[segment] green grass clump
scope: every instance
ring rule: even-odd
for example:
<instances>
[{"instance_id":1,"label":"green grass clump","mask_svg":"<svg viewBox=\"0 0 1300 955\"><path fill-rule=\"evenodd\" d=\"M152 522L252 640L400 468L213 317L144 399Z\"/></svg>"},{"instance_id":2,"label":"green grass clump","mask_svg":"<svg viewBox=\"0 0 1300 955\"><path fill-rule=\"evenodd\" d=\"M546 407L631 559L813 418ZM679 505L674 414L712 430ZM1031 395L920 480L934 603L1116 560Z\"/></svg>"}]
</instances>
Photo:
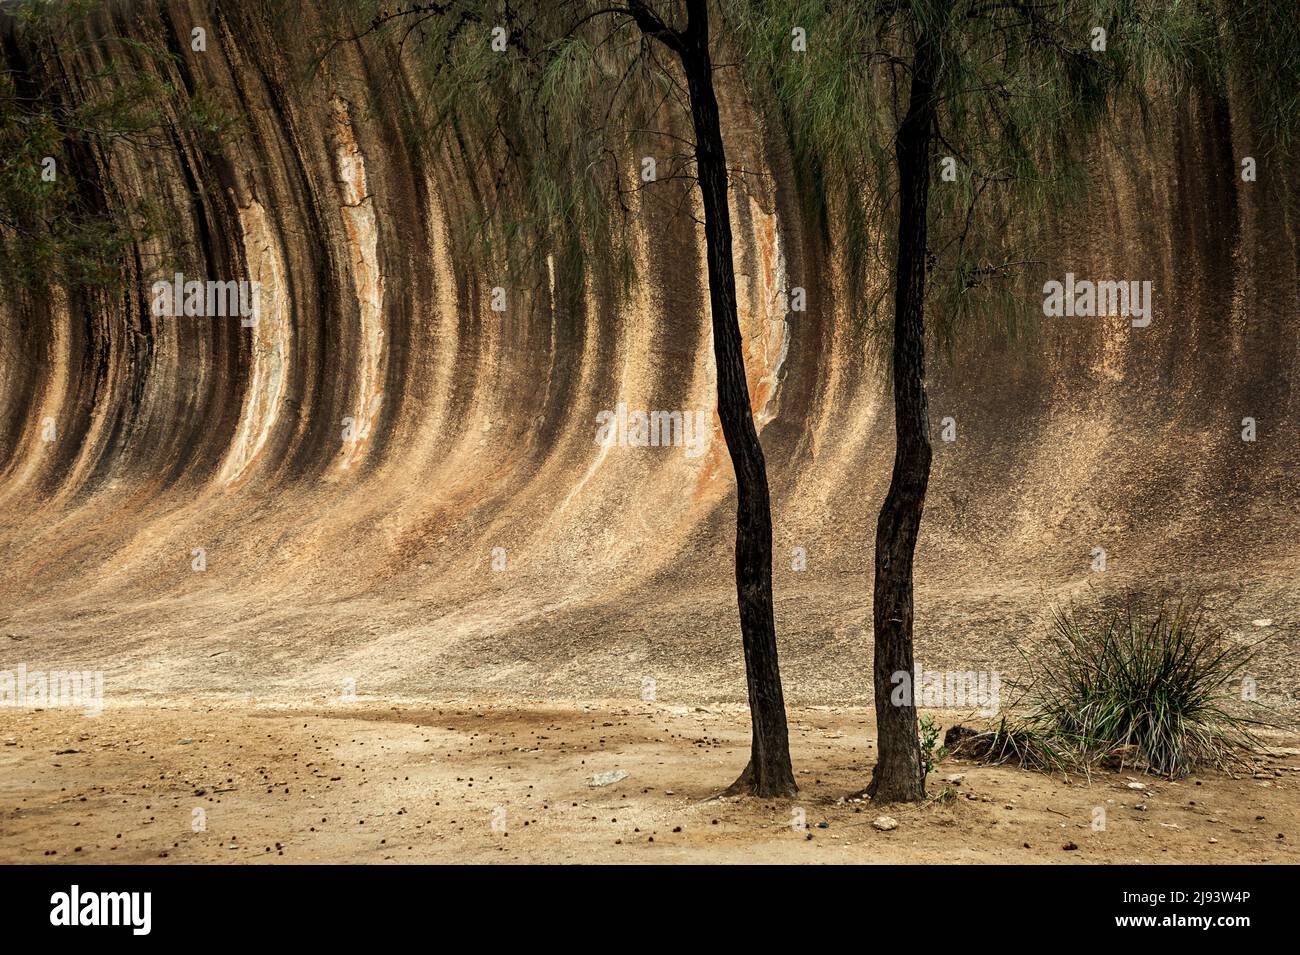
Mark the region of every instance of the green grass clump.
<instances>
[{"instance_id":1,"label":"green grass clump","mask_svg":"<svg viewBox=\"0 0 1300 955\"><path fill-rule=\"evenodd\" d=\"M1258 646L1236 642L1208 620L1200 599L1179 598L1144 607L1131 599L1120 609L1055 609L1049 638L1041 653L1025 657L1030 676L1026 690L1026 712L1006 718L979 739L977 756L989 762L1009 762L1047 771L1065 771L1114 760L1174 779L1208 766L1226 770L1249 768L1260 745L1251 728L1264 722L1243 712L1251 702L1241 688Z\"/></svg>"}]
</instances>

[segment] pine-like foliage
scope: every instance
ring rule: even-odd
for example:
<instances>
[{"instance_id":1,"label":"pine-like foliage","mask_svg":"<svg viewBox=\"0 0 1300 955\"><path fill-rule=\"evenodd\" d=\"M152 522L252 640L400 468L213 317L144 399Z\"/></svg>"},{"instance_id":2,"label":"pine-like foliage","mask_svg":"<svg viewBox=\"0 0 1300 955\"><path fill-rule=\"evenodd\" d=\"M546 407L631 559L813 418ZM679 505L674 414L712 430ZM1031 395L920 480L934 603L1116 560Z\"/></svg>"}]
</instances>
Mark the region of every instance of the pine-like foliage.
<instances>
[{"instance_id":1,"label":"pine-like foliage","mask_svg":"<svg viewBox=\"0 0 1300 955\"><path fill-rule=\"evenodd\" d=\"M147 166L150 152L174 149L173 135L184 135L202 147L214 148L234 122L203 90L183 91L168 79L172 52L112 32L107 2L92 0L56 3L25 0L6 9L2 28L12 33L6 50L21 51L22 62L3 57L0 68L0 285L10 289L109 288L122 282L124 259L142 241L169 228L162 211L149 197L118 190L113 171L129 152ZM93 71L75 66L79 54L93 48L96 54L85 61L100 63Z\"/></svg>"},{"instance_id":2,"label":"pine-like foliage","mask_svg":"<svg viewBox=\"0 0 1300 955\"><path fill-rule=\"evenodd\" d=\"M634 279L635 219L654 203L669 211L691 212L694 163L686 88L674 54L641 31L630 16L599 0L575 0L523 5L501 0L452 0L446 3L391 5L375 2L338 4L334 47L341 36L388 49L416 79L406 121L414 144L449 154L479 193L451 223L461 248L525 285L549 273L558 296L579 298L590 280L609 280L614 293L626 292ZM643 157L656 159L655 181L641 179ZM661 3L661 15L670 22L684 15Z\"/></svg>"},{"instance_id":3,"label":"pine-like foliage","mask_svg":"<svg viewBox=\"0 0 1300 955\"><path fill-rule=\"evenodd\" d=\"M935 166L930 197L930 330L945 344L968 321L992 323L1000 333L1016 334L1042 302L1032 294L1045 211L1080 198L1085 162L1118 116L1142 110L1149 121L1160 118L1145 108L1153 95L1168 104L1194 81L1220 86L1233 65L1238 76L1272 77L1271 92L1257 92L1266 128L1279 137L1297 120L1285 113L1297 90L1296 50L1253 28L1241 5L1171 0L894 0L890 2L803 0L724 0L726 24L741 46L747 75L790 141L804 204L842 255L861 319L887 331L893 316L880 314L893 268L897 182L893 144L905 108L916 39L925 30L940 44ZM806 53L791 50L794 30L805 33Z\"/></svg>"}]
</instances>

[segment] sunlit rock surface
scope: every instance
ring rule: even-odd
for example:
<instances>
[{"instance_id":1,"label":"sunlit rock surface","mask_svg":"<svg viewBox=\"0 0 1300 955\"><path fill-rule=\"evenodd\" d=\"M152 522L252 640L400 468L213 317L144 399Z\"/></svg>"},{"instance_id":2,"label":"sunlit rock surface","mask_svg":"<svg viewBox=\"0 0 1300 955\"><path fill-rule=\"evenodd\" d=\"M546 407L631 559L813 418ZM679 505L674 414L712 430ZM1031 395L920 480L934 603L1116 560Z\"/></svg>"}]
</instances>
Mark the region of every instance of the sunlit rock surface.
<instances>
[{"instance_id":1,"label":"sunlit rock surface","mask_svg":"<svg viewBox=\"0 0 1300 955\"><path fill-rule=\"evenodd\" d=\"M272 20L254 2L223 2L216 21L199 1L135 5L102 26L173 50L176 84L213 86L239 108L240 131L217 156L178 137L148 160L76 173L165 203L174 217L187 277L260 281L259 320L152 317L147 289L161 244L141 248L128 295L69 298L60 292L0 304L0 660L106 669L109 694L237 691L255 696L334 695L348 678L360 692L446 698L461 693L636 697L651 676L660 700L744 698L731 566L734 484L715 414L702 233L690 216L644 200L637 246L638 281L625 302L593 285L578 311L555 308L547 285L510 291L504 314L489 307L495 274L454 251L447 217L479 200L472 174L451 155L422 159L407 147L398 119L413 94L409 72L384 52L347 45L311 85L282 65L318 22L309 6L292 25ZM1153 281L1154 321L1139 330L1121 318L1048 318L1017 341L971 329L952 355L930 353L935 464L917 563L917 656L926 668L1015 670L1050 603L1087 590L1188 584L1211 591L1243 637L1274 633L1257 676L1262 699L1283 706L1300 691L1291 625L1300 588L1297 239L1294 165L1262 154L1258 182L1242 183L1238 163L1256 147L1238 103L1193 94L1163 106L1166 128L1091 143L1089 202L1058 217L1036 269L1044 280L1075 275ZM875 521L893 457L892 421L880 346L865 334L867 302L849 299L833 246L801 217L788 158L735 90L724 90L724 132L732 164L767 174L732 192L738 285L751 393L774 498L778 627L788 697L800 703L866 699L870 681L870 573ZM597 414L623 403L629 410L707 411L703 448L598 446ZM73 87L101 63L92 44L59 63ZM12 39L3 51L12 69L42 71ZM189 50L192 25L209 26L208 51ZM807 311L787 312L787 290L806 288ZM1241 440L1245 417L1257 420L1257 441ZM955 419L956 441L939 439L945 417ZM1093 572L1094 548L1105 548L1106 572Z\"/></svg>"}]
</instances>

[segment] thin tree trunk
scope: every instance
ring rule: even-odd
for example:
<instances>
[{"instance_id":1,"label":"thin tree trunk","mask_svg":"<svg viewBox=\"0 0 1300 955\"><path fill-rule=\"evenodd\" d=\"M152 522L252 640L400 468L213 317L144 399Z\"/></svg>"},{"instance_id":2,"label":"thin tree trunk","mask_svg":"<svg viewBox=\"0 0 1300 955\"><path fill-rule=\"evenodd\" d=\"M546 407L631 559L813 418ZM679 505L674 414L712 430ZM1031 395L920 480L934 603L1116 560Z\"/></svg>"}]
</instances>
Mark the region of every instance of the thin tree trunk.
<instances>
[{"instance_id":1,"label":"thin tree trunk","mask_svg":"<svg viewBox=\"0 0 1300 955\"><path fill-rule=\"evenodd\" d=\"M895 145L900 185L893 363L896 450L891 483L877 522L874 585L874 689L878 736L878 757L867 792L875 802L919 801L925 796L925 774L919 742L913 680L913 559L929 478L932 454L924 380L925 360L924 302L927 262L927 213L934 117L934 87L938 63L933 37L922 31L913 64L908 111L900 127ZM895 688L903 681L909 692L894 699Z\"/></svg>"},{"instance_id":2,"label":"thin tree trunk","mask_svg":"<svg viewBox=\"0 0 1300 955\"><path fill-rule=\"evenodd\" d=\"M642 12L637 18L643 30L659 37L679 54L687 78L696 143L697 172L704 205L706 250L720 421L736 477L738 498L735 571L752 726L750 763L728 792L747 792L762 796L789 796L797 791L792 769L774 623L772 581L772 522L764 456L753 419L745 372L742 338L738 320L728 199L728 177L709 52L707 0L688 0L689 24L683 33L666 31Z\"/></svg>"}]
</instances>

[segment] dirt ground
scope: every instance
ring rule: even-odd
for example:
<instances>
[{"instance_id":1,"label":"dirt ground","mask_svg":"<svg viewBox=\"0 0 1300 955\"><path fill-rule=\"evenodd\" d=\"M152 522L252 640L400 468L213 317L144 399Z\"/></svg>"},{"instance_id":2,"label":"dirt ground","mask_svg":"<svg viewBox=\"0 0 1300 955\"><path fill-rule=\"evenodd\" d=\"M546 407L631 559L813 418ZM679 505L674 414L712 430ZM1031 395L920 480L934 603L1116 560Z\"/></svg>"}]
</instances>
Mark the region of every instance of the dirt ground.
<instances>
[{"instance_id":1,"label":"dirt ground","mask_svg":"<svg viewBox=\"0 0 1300 955\"><path fill-rule=\"evenodd\" d=\"M644 703L449 702L433 705L386 701L294 705L222 700L206 705L157 701L111 706L94 719L73 710L0 710L0 863L734 862L1295 863L1300 832L1300 752L1295 738L1272 737L1262 773L1241 779L1213 773L1173 782L1130 773L1105 773L1067 781L1013 768L977 766L946 758L930 778L931 801L921 806L881 807L845 799L868 782L874 743L869 709L817 707L792 710L792 741L800 794L791 801L714 798L743 768L749 734L744 708L730 704L691 707ZM622 771L626 778L592 786L593 776ZM872 823L887 812L898 827L880 832ZM945 728L956 714L938 715Z\"/></svg>"}]
</instances>

